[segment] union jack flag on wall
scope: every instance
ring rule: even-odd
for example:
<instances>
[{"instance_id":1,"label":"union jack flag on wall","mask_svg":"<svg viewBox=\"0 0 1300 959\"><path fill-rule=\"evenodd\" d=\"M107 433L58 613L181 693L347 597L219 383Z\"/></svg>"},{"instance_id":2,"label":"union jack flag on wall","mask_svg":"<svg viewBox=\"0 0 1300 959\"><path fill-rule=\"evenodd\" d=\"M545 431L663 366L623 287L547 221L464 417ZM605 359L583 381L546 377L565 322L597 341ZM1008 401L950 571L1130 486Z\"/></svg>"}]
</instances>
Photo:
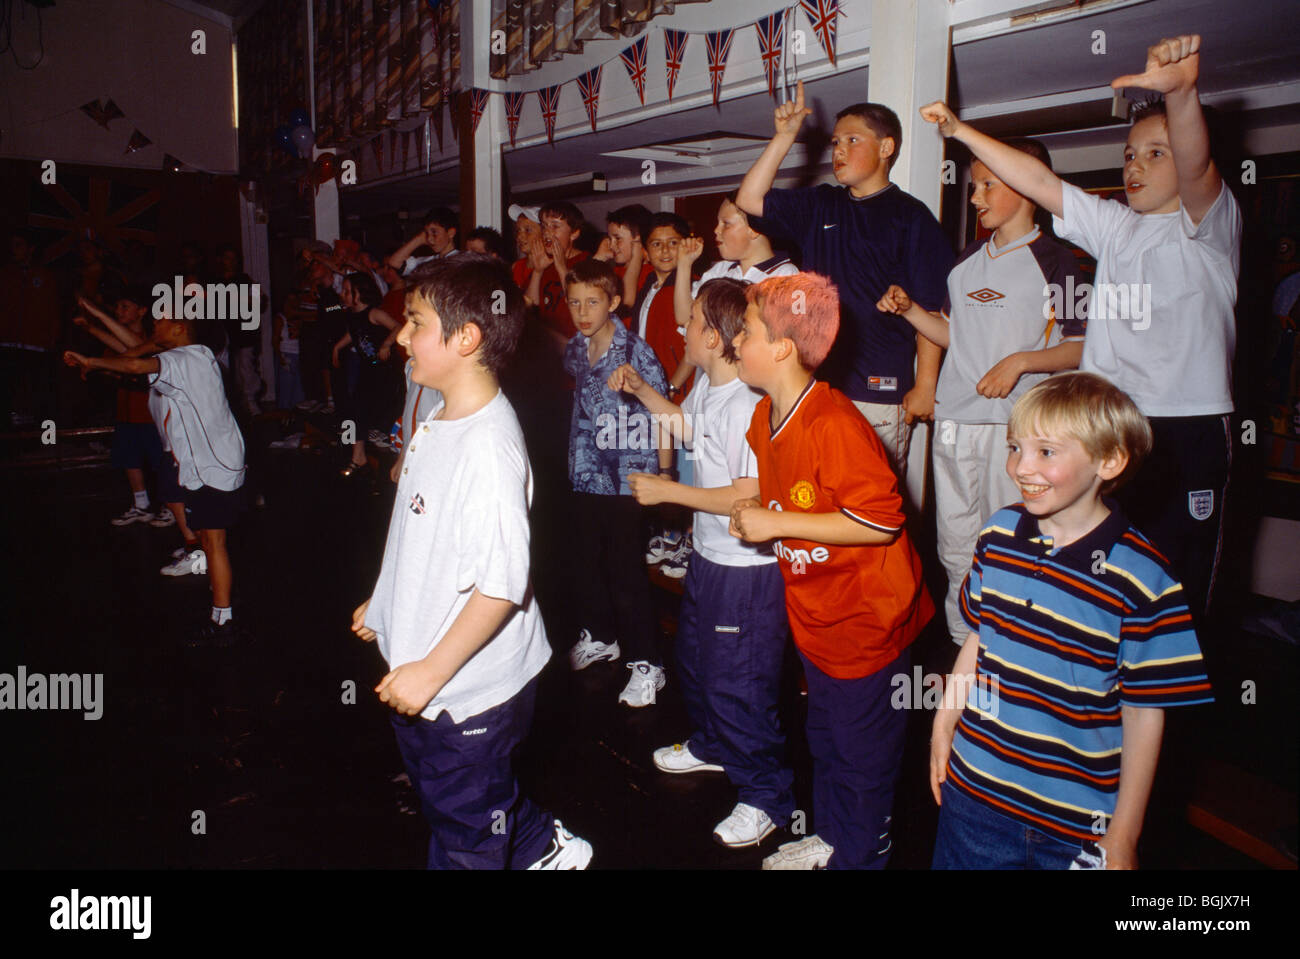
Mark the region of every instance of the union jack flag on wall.
<instances>
[{"instance_id":1,"label":"union jack flag on wall","mask_svg":"<svg viewBox=\"0 0 1300 959\"><path fill-rule=\"evenodd\" d=\"M646 38L643 36L622 52L620 58L626 69L630 79L637 91L642 105L645 103L646 61Z\"/></svg>"},{"instance_id":2,"label":"union jack flag on wall","mask_svg":"<svg viewBox=\"0 0 1300 959\"><path fill-rule=\"evenodd\" d=\"M671 102L677 78L683 62L685 48L689 35L683 31L665 29L664 34L668 97Z\"/></svg>"},{"instance_id":3,"label":"union jack flag on wall","mask_svg":"<svg viewBox=\"0 0 1300 959\"><path fill-rule=\"evenodd\" d=\"M517 131L526 94L520 91L508 91L504 93L508 131L512 148L515 144Z\"/></svg>"},{"instance_id":4,"label":"union jack flag on wall","mask_svg":"<svg viewBox=\"0 0 1300 959\"><path fill-rule=\"evenodd\" d=\"M800 0L800 6L807 17L820 43L827 54L832 65L836 63L835 47L837 23L837 19L840 14L839 7L839 0Z\"/></svg>"},{"instance_id":5,"label":"union jack flag on wall","mask_svg":"<svg viewBox=\"0 0 1300 959\"><path fill-rule=\"evenodd\" d=\"M581 75L577 79L578 86L589 117L592 131L596 132L596 116L603 69L603 64Z\"/></svg>"},{"instance_id":6,"label":"union jack flag on wall","mask_svg":"<svg viewBox=\"0 0 1300 959\"><path fill-rule=\"evenodd\" d=\"M726 64L734 34L734 28L723 31L710 32L706 34L706 43L708 54L708 67L712 89L714 106L718 107L721 88L725 72Z\"/></svg>"},{"instance_id":7,"label":"union jack flag on wall","mask_svg":"<svg viewBox=\"0 0 1300 959\"><path fill-rule=\"evenodd\" d=\"M563 84L553 86L540 89L536 91L546 128L549 143L553 143L553 138L560 92Z\"/></svg>"},{"instance_id":8,"label":"union jack flag on wall","mask_svg":"<svg viewBox=\"0 0 1300 959\"><path fill-rule=\"evenodd\" d=\"M783 10L758 21L755 25L758 36L759 48L770 95L775 97L777 80L781 66L784 40L785 19L786 15Z\"/></svg>"},{"instance_id":9,"label":"union jack flag on wall","mask_svg":"<svg viewBox=\"0 0 1300 959\"><path fill-rule=\"evenodd\" d=\"M469 92L470 99L472 126L472 131L476 133L480 118L485 110L488 102L489 91L485 89L475 88L471 88Z\"/></svg>"}]
</instances>

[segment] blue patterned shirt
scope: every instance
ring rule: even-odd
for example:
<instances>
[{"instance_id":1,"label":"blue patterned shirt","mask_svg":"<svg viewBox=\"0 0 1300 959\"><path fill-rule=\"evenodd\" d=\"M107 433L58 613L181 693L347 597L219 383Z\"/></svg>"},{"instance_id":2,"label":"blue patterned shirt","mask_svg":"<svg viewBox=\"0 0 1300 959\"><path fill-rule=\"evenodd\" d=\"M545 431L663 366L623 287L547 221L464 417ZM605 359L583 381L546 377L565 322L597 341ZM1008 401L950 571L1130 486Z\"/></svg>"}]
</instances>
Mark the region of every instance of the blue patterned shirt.
<instances>
[{"instance_id":1,"label":"blue patterned shirt","mask_svg":"<svg viewBox=\"0 0 1300 959\"><path fill-rule=\"evenodd\" d=\"M576 382L569 437L569 474L574 492L613 495L630 493L626 477L633 472L658 473L658 446L654 422L645 406L631 394L611 391L606 384L611 374L622 365L629 362L649 385L664 396L668 388L663 369L649 344L626 328L618 318L611 315L614 334L607 351L592 366L587 359L589 338L580 333L571 338L564 353L564 369Z\"/></svg>"}]
</instances>

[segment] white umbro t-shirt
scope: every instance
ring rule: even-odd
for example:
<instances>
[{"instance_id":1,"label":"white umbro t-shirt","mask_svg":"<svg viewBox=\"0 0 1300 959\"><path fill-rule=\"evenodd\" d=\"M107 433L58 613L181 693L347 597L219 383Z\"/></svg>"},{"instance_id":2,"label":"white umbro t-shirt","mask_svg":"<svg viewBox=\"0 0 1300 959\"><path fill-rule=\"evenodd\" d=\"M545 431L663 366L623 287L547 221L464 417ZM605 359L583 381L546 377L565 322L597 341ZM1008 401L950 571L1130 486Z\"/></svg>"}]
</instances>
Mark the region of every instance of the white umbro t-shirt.
<instances>
[{"instance_id":1,"label":"white umbro t-shirt","mask_svg":"<svg viewBox=\"0 0 1300 959\"><path fill-rule=\"evenodd\" d=\"M1063 218L1052 218L1058 235L1084 248L1098 260L1093 292L1088 304L1088 323L1080 369L1101 374L1130 395L1144 415L1159 417L1181 417L1223 414L1232 411L1231 370L1235 345L1235 305L1242 225L1240 208L1226 185L1199 224L1193 224L1184 208L1169 214L1139 214L1119 202L1102 199L1063 182ZM1121 293L1130 300L1127 315L1113 316L1098 293L1113 291L1112 305L1122 304ZM1131 307L1136 292L1138 309Z\"/></svg>"},{"instance_id":2,"label":"white umbro t-shirt","mask_svg":"<svg viewBox=\"0 0 1300 959\"><path fill-rule=\"evenodd\" d=\"M162 412L167 440L165 444L172 452L178 467L178 481L185 489L196 490L203 486L231 492L242 487L245 473L245 448L242 435L227 402L217 361L207 346L192 344L158 353L160 371L148 377L151 386L166 399L166 407L151 403L151 413Z\"/></svg>"}]
</instances>

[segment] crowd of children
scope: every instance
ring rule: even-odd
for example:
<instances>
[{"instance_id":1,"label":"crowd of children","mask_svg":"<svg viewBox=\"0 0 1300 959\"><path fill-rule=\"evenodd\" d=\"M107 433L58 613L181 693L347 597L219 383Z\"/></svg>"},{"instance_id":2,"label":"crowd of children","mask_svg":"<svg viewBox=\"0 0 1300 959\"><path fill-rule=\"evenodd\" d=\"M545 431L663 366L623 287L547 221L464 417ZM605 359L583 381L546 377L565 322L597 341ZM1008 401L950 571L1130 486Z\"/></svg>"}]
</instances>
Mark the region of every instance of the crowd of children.
<instances>
[{"instance_id":1,"label":"crowd of children","mask_svg":"<svg viewBox=\"0 0 1300 959\"><path fill-rule=\"evenodd\" d=\"M930 780L940 812L935 868L1132 868L1160 749L1164 709L1213 699L1197 634L1212 591L1232 440L1227 431L1241 212L1212 163L1196 88L1200 38L1179 36L1151 47L1144 73L1114 80L1164 96L1134 118L1123 159L1127 206L1095 197L1057 178L1040 143L991 139L934 102L920 115L971 150L972 204L988 237L955 256L932 213L888 178L903 143L898 116L879 103L841 109L830 142L835 185L775 190L773 182L808 113L802 93L776 110L774 137L716 217L720 263L695 276L703 243L679 216L627 205L610 213L602 240L569 202L510 208L520 259L506 264L500 234L478 229L458 256L456 216L439 208L383 263L347 246L306 254L300 288L275 318L276 365L298 373L307 409L334 401L359 430L345 473L365 468L367 447L396 419L395 499L380 573L351 628L378 646L390 669L377 688L431 827L430 867L586 868L594 849L521 794L509 758L528 732L539 675L552 654L529 574L533 469L518 417L502 389L523 337L542 382L566 389L573 634L558 638L574 671L621 659L631 672L619 702L644 709L670 681L680 684L691 728L679 743L654 750L653 764L665 773L725 772L738 801L713 834L726 847L756 846L791 819L795 802L776 701L787 635L804 667L812 773L812 833L771 853L764 869L883 868L890 858L893 804L908 715L891 704L892 679L911 670L912 645L936 612L912 535L905 474L911 422L932 418L939 557L947 573L946 629L960 648L932 729ZM113 465L126 469L134 505L117 523L149 517L140 465L176 465L169 512L185 539L178 562L208 571L214 603L207 638L229 642L231 573L223 533L243 511L244 442L226 399L216 353L195 322L163 316L148 330L142 300L126 295L98 335L113 356L67 355L68 363L147 378L122 390ZM651 532L671 574L686 576L672 657L665 658L643 555ZM1050 292L1082 283L1073 255L1034 224L1038 209L1099 263L1087 317ZM1105 308L1108 284L1151 291L1141 317ZM407 353L405 407L397 391L395 344ZM798 246L801 270L768 238L777 232ZM563 424L547 423L539 435L558 445Z\"/></svg>"}]
</instances>

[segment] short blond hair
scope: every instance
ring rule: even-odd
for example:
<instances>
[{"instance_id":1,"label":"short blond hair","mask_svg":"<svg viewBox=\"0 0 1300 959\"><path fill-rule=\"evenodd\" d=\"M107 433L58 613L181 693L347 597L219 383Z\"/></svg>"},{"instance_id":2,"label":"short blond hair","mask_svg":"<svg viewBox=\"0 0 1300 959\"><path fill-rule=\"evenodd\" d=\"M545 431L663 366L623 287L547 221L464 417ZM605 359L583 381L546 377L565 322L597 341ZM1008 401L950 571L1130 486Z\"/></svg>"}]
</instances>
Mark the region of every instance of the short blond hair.
<instances>
[{"instance_id":1,"label":"short blond hair","mask_svg":"<svg viewBox=\"0 0 1300 959\"><path fill-rule=\"evenodd\" d=\"M1101 486L1101 492L1108 493L1117 488L1135 473L1152 448L1153 436L1149 422L1128 395L1101 376L1086 372L1070 372L1051 376L1026 393L1016 403L1008 420L1008 436L1021 437L1035 431L1047 434L1059 433L1076 439L1094 460L1103 460L1119 452L1127 454L1128 462L1121 475Z\"/></svg>"}]
</instances>

